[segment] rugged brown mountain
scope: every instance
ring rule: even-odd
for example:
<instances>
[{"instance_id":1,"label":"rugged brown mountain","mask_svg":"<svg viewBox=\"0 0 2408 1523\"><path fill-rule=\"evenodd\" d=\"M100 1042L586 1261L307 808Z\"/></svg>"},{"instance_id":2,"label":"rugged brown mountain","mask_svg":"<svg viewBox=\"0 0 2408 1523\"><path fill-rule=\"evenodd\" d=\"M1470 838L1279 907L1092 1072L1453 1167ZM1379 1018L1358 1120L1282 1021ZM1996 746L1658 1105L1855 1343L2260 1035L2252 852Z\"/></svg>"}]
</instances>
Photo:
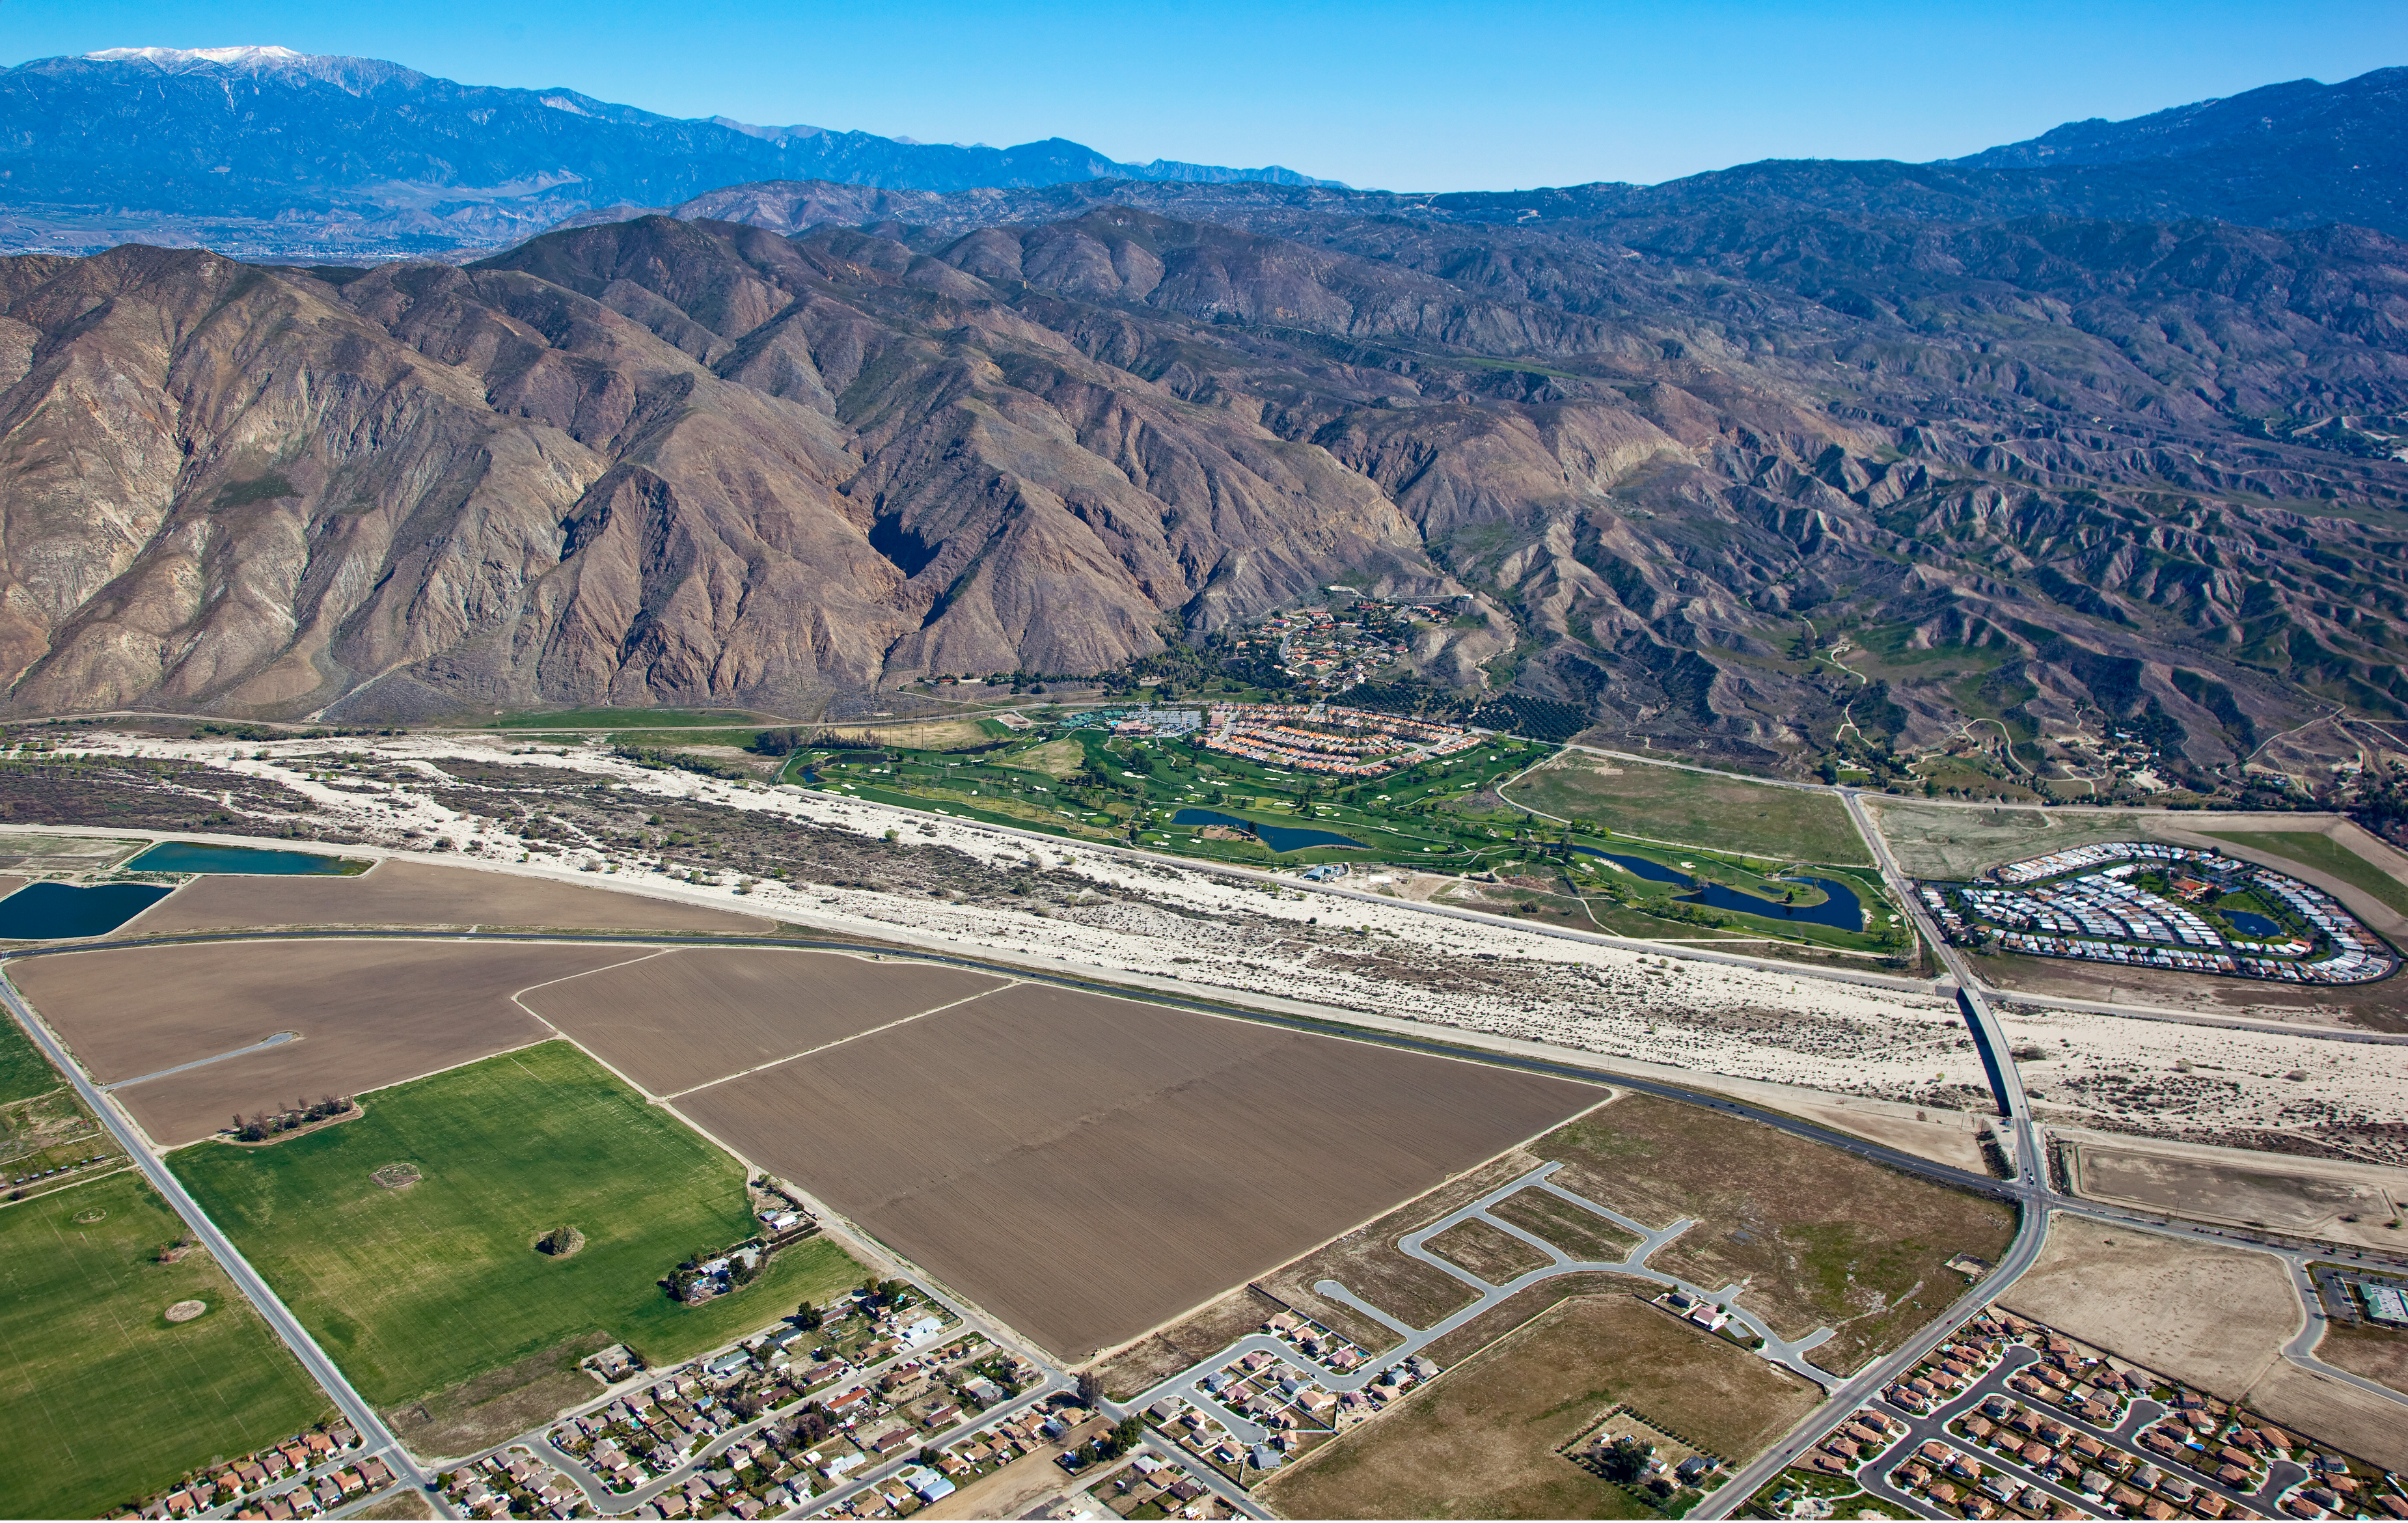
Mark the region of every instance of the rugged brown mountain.
<instances>
[{"instance_id":1,"label":"rugged brown mountain","mask_svg":"<svg viewBox=\"0 0 2408 1523\"><path fill-rule=\"evenodd\" d=\"M2214 769L2332 704L2385 714L2401 706L2403 487L2377 424L2408 402L2401 246L2373 233L2036 222L1973 226L1569 205L1493 222L1483 208L1369 211L1312 189L1125 186L936 197L826 187L742 187L715 205L778 226L658 216L558 232L470 268L268 269L156 249L0 264L0 655L20 713L135 704L266 716L385 717L551 704L742 701L792 711L931 671L1095 673L1346 579L1401 591L1471 593L1487 622L1417 652L1434 681L1574 704L1602 730L1792 762L1851 737L1934 736L1984 717L2035 732L2103 712ZM1889 675L1861 686L1819 653L1843 632Z\"/></svg>"}]
</instances>

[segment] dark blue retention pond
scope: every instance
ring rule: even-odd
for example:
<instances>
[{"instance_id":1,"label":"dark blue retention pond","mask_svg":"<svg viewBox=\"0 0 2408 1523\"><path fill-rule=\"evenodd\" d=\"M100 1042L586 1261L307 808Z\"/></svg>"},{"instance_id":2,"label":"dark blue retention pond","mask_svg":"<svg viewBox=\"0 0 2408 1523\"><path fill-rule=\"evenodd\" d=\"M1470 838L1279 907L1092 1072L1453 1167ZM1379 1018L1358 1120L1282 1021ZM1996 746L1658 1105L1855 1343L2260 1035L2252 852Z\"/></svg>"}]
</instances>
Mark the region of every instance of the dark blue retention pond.
<instances>
[{"instance_id":1,"label":"dark blue retention pond","mask_svg":"<svg viewBox=\"0 0 2408 1523\"><path fill-rule=\"evenodd\" d=\"M44 940L97 936L113 930L173 890L163 885L137 884L107 884L85 887L47 882L32 884L0 900L0 940Z\"/></svg>"},{"instance_id":2,"label":"dark blue retention pond","mask_svg":"<svg viewBox=\"0 0 2408 1523\"><path fill-rule=\"evenodd\" d=\"M1215 825L1245 831L1257 837L1274 852L1284 853L1322 846L1365 848L1362 842L1326 830L1260 823L1214 811L1188 808L1180 810L1172 818L1173 825L1197 826Z\"/></svg>"},{"instance_id":3,"label":"dark blue retention pond","mask_svg":"<svg viewBox=\"0 0 2408 1523\"><path fill-rule=\"evenodd\" d=\"M1859 933L1865 928L1861 899L1844 884L1820 877L1779 880L1819 887L1828 897L1824 903L1811 906L1784 905L1710 882L1701 884L1695 892L1680 897L1684 902L1700 903L1717 909L1771 918L1798 920ZM1690 875L1646 858L1575 845L1573 851L1614 862L1645 881L1686 885L1692 881Z\"/></svg>"},{"instance_id":4,"label":"dark blue retention pond","mask_svg":"<svg viewBox=\"0 0 2408 1523\"><path fill-rule=\"evenodd\" d=\"M2243 936L2260 940L2272 938L2281 934L2283 928L2273 919L2252 912L2228 910L2219 912Z\"/></svg>"},{"instance_id":5,"label":"dark blue retention pond","mask_svg":"<svg viewBox=\"0 0 2408 1523\"><path fill-rule=\"evenodd\" d=\"M356 869L337 856L308 853L172 841L160 843L126 863L126 870L180 873L207 873L250 875L344 875Z\"/></svg>"},{"instance_id":6,"label":"dark blue retention pond","mask_svg":"<svg viewBox=\"0 0 2408 1523\"><path fill-rule=\"evenodd\" d=\"M1696 893L1681 897L1684 902L1702 903L1717 909L1765 917L1795 920L1823 925L1851 932L1860 932L1865 928L1861 902L1847 885L1826 878L1801 878L1780 880L1821 888L1828 897L1824 903L1811 906L1784 905L1712 883L1703 884Z\"/></svg>"}]
</instances>

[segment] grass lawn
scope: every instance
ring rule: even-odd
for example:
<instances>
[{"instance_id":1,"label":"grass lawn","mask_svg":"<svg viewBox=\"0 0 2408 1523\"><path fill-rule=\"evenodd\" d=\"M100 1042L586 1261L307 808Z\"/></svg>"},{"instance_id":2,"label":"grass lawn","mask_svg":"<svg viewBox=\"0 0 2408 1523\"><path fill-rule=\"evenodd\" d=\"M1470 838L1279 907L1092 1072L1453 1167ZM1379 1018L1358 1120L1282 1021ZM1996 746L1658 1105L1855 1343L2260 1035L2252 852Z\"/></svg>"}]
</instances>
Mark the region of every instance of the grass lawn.
<instances>
[{"instance_id":1,"label":"grass lawn","mask_svg":"<svg viewBox=\"0 0 2408 1523\"><path fill-rule=\"evenodd\" d=\"M130 1171L0 1210L0 1430L9 1433L7 1462L0 1465L0 1516L88 1517L166 1486L195 1466L241 1454L310 1426L329 1410L326 1399L206 1253L161 1265L154 1256L181 1236L183 1225L148 1185ZM205 1301L209 1309L194 1321L169 1325L162 1314L187 1298ZM98 1221L78 1223L76 1217L105 1212Z\"/></svg>"},{"instance_id":2,"label":"grass lawn","mask_svg":"<svg viewBox=\"0 0 2408 1523\"><path fill-rule=\"evenodd\" d=\"M2408 913L2408 886L2332 838L2316 832L2202 832L2240 846L2256 848L2325 872L2362 889L2401 913Z\"/></svg>"},{"instance_id":3,"label":"grass lawn","mask_svg":"<svg viewBox=\"0 0 2408 1523\"><path fill-rule=\"evenodd\" d=\"M1553 816L1588 820L1624 835L1805 862L1865 864L1871 858L1838 797L1665 767L1566 753L1503 790L1506 799Z\"/></svg>"},{"instance_id":4,"label":"grass lawn","mask_svg":"<svg viewBox=\"0 0 2408 1523\"><path fill-rule=\"evenodd\" d=\"M15 1020L0 1013L0 1105L43 1094L65 1083Z\"/></svg>"},{"instance_id":5,"label":"grass lawn","mask_svg":"<svg viewBox=\"0 0 2408 1523\"><path fill-rule=\"evenodd\" d=\"M1569 1299L1406 1399L1398 1409L1350 1431L1261 1489L1279 1515L1293 1517L1653 1517L1656 1510L1558 1453L1620 1404L1741 1464L1802 1416L1818 1399L1813 1387L1722 1340L1684 1325L1629 1295L1607 1294Z\"/></svg>"},{"instance_id":6,"label":"grass lawn","mask_svg":"<svg viewBox=\"0 0 2408 1523\"><path fill-rule=\"evenodd\" d=\"M627 1342L652 1362L674 1361L771 1323L806 1297L823 1298L860 1279L861 1269L837 1246L817 1239L776 1256L760 1282L693 1309L670 1301L655 1283L693 1251L738 1242L752 1231L739 1165L666 1112L651 1106L567 1042L555 1041L363 1097L365 1118L262 1149L207 1143L176 1152L170 1164L367 1397L384 1407L427 1395L596 1330ZM565 1260L536 1253L534 1239L564 1222L585 1234L586 1247ZM380 1186L371 1172L395 1162L415 1166L423 1178L398 1190Z\"/></svg>"}]
</instances>

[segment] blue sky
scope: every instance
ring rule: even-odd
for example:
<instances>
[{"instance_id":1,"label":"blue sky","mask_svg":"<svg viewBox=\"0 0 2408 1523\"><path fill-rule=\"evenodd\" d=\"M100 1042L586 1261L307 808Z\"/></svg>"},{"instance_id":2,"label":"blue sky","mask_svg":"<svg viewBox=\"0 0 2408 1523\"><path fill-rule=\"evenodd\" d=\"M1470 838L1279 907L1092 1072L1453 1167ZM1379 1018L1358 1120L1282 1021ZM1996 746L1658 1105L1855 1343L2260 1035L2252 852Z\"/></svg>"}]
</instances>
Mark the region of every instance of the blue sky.
<instances>
[{"instance_id":1,"label":"blue sky","mask_svg":"<svg viewBox=\"0 0 2408 1523\"><path fill-rule=\"evenodd\" d=\"M262 44L381 57L469 83L570 87L666 114L853 128L933 141L1010 143L1060 135L1125 159L1168 158L1251 166L1272 162L1355 184L1411 190L1511 189L1608 180L1653 181L1769 156L1939 158L2029 136L2070 118L2127 116L2303 76L2332 81L2408 59L2408 6L2320 1L2257 2L1800 5L1703 0L1548 6L1515 0L1271 5L1244 0L971 5L609 0L411 0L406 5L248 0L0 0L0 56L10 62L114 46Z\"/></svg>"}]
</instances>

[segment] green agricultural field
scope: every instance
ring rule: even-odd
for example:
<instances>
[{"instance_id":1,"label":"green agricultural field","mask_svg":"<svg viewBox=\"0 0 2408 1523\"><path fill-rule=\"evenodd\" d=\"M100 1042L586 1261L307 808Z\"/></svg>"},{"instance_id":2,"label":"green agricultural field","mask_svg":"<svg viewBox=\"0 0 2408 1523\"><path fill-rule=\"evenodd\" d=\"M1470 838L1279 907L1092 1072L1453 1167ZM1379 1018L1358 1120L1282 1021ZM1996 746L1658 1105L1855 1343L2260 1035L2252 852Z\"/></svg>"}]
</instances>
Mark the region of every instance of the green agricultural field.
<instances>
[{"instance_id":1,"label":"green agricultural field","mask_svg":"<svg viewBox=\"0 0 2408 1523\"><path fill-rule=\"evenodd\" d=\"M1870 854L1838 797L1672 768L1567 752L1504 790L1506 799L1549 816L1590 821L1619 835L1803 862L1870 864Z\"/></svg>"},{"instance_id":2,"label":"green agricultural field","mask_svg":"<svg viewBox=\"0 0 2408 1523\"><path fill-rule=\"evenodd\" d=\"M64 1082L15 1021L0 1014L0 1105L47 1093Z\"/></svg>"},{"instance_id":3,"label":"green agricultural field","mask_svg":"<svg viewBox=\"0 0 2408 1523\"><path fill-rule=\"evenodd\" d=\"M656 1283L691 1253L740 1241L752 1231L739 1166L668 1112L650 1105L569 1043L555 1041L363 1097L364 1118L262 1149L207 1143L176 1152L169 1163L371 1401L386 1407L428 1395L595 1331L627 1342L653 1363L680 1359L773 1322L805 1298L824 1298L861 1278L860 1267L834 1244L816 1238L774 1257L762 1279L736 1293L691 1309L668 1300ZM566 1259L537 1253L536 1238L564 1223L583 1232L587 1245ZM386 1189L371 1175L394 1163L419 1170L419 1182Z\"/></svg>"},{"instance_id":4,"label":"green agricultural field","mask_svg":"<svg viewBox=\"0 0 2408 1523\"><path fill-rule=\"evenodd\" d=\"M2401 913L2408 913L2408 886L2331 837L2314 832L2202 832L2216 839L2287 858L2308 868L2318 869L2363 890Z\"/></svg>"},{"instance_id":5,"label":"green agricultural field","mask_svg":"<svg viewBox=\"0 0 2408 1523\"><path fill-rule=\"evenodd\" d=\"M327 1401L210 1257L197 1252L163 1265L156 1255L181 1238L183 1225L139 1176L125 1172L0 1210L0 1429L10 1435L0 1474L0 1516L64 1517L95 1516L170 1485L194 1467L239 1455L308 1427L328 1413ZM204 1301L208 1309L194 1320L170 1325L163 1313L186 1299Z\"/></svg>"}]
</instances>

